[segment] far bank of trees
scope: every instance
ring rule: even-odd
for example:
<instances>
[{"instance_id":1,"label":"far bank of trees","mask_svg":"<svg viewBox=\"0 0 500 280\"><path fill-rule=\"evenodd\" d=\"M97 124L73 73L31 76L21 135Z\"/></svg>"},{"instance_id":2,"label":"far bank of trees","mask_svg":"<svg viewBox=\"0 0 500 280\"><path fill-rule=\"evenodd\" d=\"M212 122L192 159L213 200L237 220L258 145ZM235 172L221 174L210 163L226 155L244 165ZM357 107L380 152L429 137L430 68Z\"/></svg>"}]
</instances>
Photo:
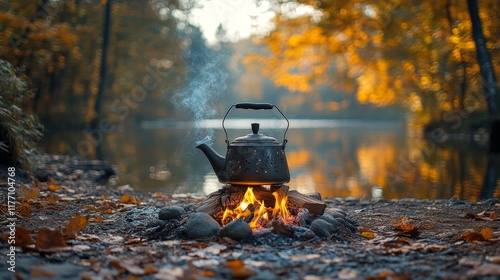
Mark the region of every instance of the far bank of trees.
<instances>
[{"instance_id":1,"label":"far bank of trees","mask_svg":"<svg viewBox=\"0 0 500 280\"><path fill-rule=\"evenodd\" d=\"M274 84L299 92L314 99L319 88L326 86L332 89L353 95L359 102L383 106L402 104L417 116L420 123L440 120L454 124L470 116L472 111L486 109L483 81L480 72L467 1L448 0L442 1L360 0L318 1L301 0L297 1L276 1L275 30L263 38L254 38L266 51L248 55L244 62L252 69L258 70L271 78ZM500 73L500 21L498 17L500 10L500 2L493 0L478 0L479 13L483 28L486 45L490 52L495 73ZM330 103L328 96L317 102ZM302 106L297 102L296 107Z\"/></svg>"}]
</instances>

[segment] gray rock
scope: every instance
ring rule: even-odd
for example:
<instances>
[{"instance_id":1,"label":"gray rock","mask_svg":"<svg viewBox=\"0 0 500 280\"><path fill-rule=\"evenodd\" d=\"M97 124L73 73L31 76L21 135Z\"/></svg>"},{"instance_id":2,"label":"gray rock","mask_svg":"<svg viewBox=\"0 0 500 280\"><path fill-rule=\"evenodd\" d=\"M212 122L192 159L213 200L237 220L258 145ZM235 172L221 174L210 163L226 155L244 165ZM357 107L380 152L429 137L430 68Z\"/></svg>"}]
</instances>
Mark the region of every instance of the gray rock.
<instances>
[{"instance_id":1,"label":"gray rock","mask_svg":"<svg viewBox=\"0 0 500 280\"><path fill-rule=\"evenodd\" d=\"M307 194L308 196L321 201L322 199L321 194L318 192L314 192L316 193L311 193Z\"/></svg>"},{"instance_id":2,"label":"gray rock","mask_svg":"<svg viewBox=\"0 0 500 280\"><path fill-rule=\"evenodd\" d=\"M332 225L335 229L338 229L339 225L339 223L335 218L328 214L323 214L323 215L318 218L318 219L322 219L326 221Z\"/></svg>"},{"instance_id":3,"label":"gray rock","mask_svg":"<svg viewBox=\"0 0 500 280\"><path fill-rule=\"evenodd\" d=\"M219 236L228 237L234 240L240 241L242 240L251 238L253 234L252 230L248 224L244 221L240 219L237 219L232 221L219 230L218 234Z\"/></svg>"},{"instance_id":4,"label":"gray rock","mask_svg":"<svg viewBox=\"0 0 500 280\"><path fill-rule=\"evenodd\" d=\"M220 229L221 228L218 222L216 221L209 215L206 213L201 212L197 213L194 213L190 215L188 219L186 224L186 228L188 239L198 239L210 237L215 236Z\"/></svg>"},{"instance_id":5,"label":"gray rock","mask_svg":"<svg viewBox=\"0 0 500 280\"><path fill-rule=\"evenodd\" d=\"M347 214L344 210L337 208L333 208L333 207L331 208L327 208L325 211L325 213L332 215L335 218L340 217L338 218L342 217L342 218L347 216Z\"/></svg>"},{"instance_id":6,"label":"gray rock","mask_svg":"<svg viewBox=\"0 0 500 280\"><path fill-rule=\"evenodd\" d=\"M181 218L183 214L187 213L186 212L183 207L177 206L169 206L162 208L159 213L159 219L162 220L171 220L176 219L176 220Z\"/></svg>"},{"instance_id":7,"label":"gray rock","mask_svg":"<svg viewBox=\"0 0 500 280\"><path fill-rule=\"evenodd\" d=\"M146 228L151 229L161 229L165 226L166 222L162 220L156 220L151 222L146 225Z\"/></svg>"},{"instance_id":8,"label":"gray rock","mask_svg":"<svg viewBox=\"0 0 500 280\"><path fill-rule=\"evenodd\" d=\"M314 232L318 237L328 237L335 231L335 227L333 225L326 221L322 219L316 219L311 223L310 230Z\"/></svg>"}]
</instances>

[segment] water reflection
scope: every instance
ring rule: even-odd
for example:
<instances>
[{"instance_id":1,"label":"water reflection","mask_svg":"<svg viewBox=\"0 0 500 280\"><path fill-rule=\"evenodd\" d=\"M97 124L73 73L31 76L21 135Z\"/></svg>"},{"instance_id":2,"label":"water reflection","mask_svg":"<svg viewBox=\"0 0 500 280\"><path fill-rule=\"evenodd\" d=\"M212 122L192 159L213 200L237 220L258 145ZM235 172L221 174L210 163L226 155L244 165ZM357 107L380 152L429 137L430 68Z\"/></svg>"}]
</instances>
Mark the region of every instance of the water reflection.
<instances>
[{"instance_id":1,"label":"water reflection","mask_svg":"<svg viewBox=\"0 0 500 280\"><path fill-rule=\"evenodd\" d=\"M349 197L383 199L412 197L433 199L454 197L476 201L479 197L487 166L488 155L486 147L467 142L459 142L452 144L442 145L415 137L408 137L399 124L391 123L372 123L352 121L318 121L308 127L304 121L292 120L287 134L288 142L286 150L291 176L290 187L304 193L320 192L323 197ZM130 184L136 189L169 193L201 192L207 194L221 187L208 161L202 153L194 148L193 141L188 134L190 126L185 123L176 124L172 121L162 121L140 126L129 125L121 132L107 135L103 148L106 160L117 165L122 173L117 184ZM48 153L66 154L75 148L84 137L80 131L49 133L42 144ZM228 124L230 139L250 133L250 120L241 120ZM261 122L261 132L281 140L283 136L283 125ZM220 122L213 121L210 126L216 127L214 148L221 154L225 154L224 132L220 128ZM500 180L496 180L497 186L493 193L494 197L500 198Z\"/></svg>"}]
</instances>

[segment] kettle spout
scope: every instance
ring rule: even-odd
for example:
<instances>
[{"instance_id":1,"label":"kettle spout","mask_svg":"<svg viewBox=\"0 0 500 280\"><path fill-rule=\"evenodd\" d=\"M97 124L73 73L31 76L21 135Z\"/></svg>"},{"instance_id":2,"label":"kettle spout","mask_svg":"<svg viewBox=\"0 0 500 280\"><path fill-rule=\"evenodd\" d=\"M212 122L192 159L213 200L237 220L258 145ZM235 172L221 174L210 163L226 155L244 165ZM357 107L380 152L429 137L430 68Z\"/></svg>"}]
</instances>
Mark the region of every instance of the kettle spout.
<instances>
[{"instance_id":1,"label":"kettle spout","mask_svg":"<svg viewBox=\"0 0 500 280\"><path fill-rule=\"evenodd\" d=\"M206 144L202 143L195 147L199 149L200 149L205 155L208 159L213 169L216 174L220 174L224 170L225 164L225 158L219 154L212 148Z\"/></svg>"}]
</instances>

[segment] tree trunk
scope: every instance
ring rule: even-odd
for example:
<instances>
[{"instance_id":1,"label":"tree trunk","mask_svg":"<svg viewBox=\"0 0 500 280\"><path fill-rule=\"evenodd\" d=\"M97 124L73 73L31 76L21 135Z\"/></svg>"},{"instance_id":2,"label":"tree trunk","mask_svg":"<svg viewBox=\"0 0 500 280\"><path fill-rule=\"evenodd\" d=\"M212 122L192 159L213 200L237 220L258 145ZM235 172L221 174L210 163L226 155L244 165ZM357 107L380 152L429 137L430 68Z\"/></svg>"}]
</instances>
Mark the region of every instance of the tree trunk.
<instances>
[{"instance_id":1,"label":"tree trunk","mask_svg":"<svg viewBox=\"0 0 500 280\"><path fill-rule=\"evenodd\" d=\"M101 160L103 159L102 150L102 143L104 140L104 133L99 133L100 135L96 134L99 126L98 124L99 122L102 108L102 104L104 100L104 92L107 73L107 60L109 45L109 41L111 10L112 0L107 0L105 8L105 11L103 27L103 38L101 58L100 75L100 79L98 87L98 92L96 98L94 109L94 115L91 121L90 125L92 133L95 139L96 147L96 155L97 159Z\"/></svg>"},{"instance_id":2,"label":"tree trunk","mask_svg":"<svg viewBox=\"0 0 500 280\"><path fill-rule=\"evenodd\" d=\"M483 34L482 27L482 23L478 11L477 0L467 0L472 24L472 33L476 46L478 62L480 66L480 72L483 79L485 96L487 103L490 122L490 152L496 153L500 153L500 119L498 105L499 91L497 84L496 79L489 52L486 46L486 41Z\"/></svg>"},{"instance_id":3,"label":"tree trunk","mask_svg":"<svg viewBox=\"0 0 500 280\"><path fill-rule=\"evenodd\" d=\"M472 24L472 34L476 45L477 57L480 68L480 72L483 79L485 98L487 102L490 128L490 143L488 165L483 184L483 188L481 192L481 199L490 198L487 196L492 196L496 186L497 176L495 172L495 161L492 159L499 156L500 150L500 116L498 107L499 91L497 84L496 79L489 52L486 46L486 41L483 34L481 21L478 10L477 0L467 0L468 6Z\"/></svg>"}]
</instances>

